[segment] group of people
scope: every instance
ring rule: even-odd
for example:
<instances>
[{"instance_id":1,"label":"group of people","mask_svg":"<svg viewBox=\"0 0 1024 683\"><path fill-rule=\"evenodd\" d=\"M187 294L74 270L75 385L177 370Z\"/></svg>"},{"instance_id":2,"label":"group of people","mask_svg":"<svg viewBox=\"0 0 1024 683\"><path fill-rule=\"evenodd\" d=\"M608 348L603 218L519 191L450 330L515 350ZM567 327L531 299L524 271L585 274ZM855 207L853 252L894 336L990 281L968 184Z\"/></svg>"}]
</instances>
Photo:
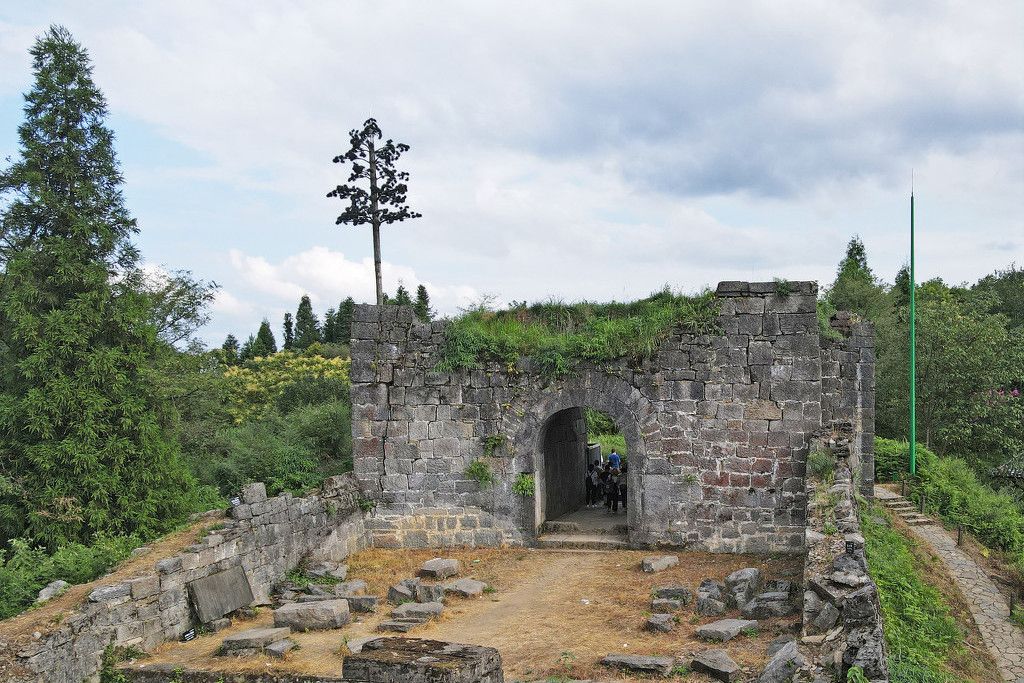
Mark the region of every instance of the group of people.
<instances>
[{"instance_id":1,"label":"group of people","mask_svg":"<svg viewBox=\"0 0 1024 683\"><path fill-rule=\"evenodd\" d=\"M627 466L621 460L621 456L613 449L607 461L603 464L598 461L589 464L585 482L586 488L586 507L595 507L604 504L612 514L618 513L620 502L625 512L627 497Z\"/></svg>"}]
</instances>

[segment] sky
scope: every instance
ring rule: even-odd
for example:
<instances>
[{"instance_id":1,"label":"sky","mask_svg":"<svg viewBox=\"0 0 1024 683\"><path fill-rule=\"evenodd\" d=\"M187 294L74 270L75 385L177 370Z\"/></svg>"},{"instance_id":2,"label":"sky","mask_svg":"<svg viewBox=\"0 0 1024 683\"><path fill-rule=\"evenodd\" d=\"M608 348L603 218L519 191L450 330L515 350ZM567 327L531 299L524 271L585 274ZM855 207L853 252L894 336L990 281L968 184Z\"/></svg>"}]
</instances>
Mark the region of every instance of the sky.
<instances>
[{"instance_id":1,"label":"sky","mask_svg":"<svg viewBox=\"0 0 1024 683\"><path fill-rule=\"evenodd\" d=\"M724 280L810 279L829 284L850 237L860 234L875 274L890 282L908 257L909 197L912 173L917 203L917 268L919 277L969 283L1024 256L1024 2L986 2L504 2L57 2L10 0L0 5L0 159L16 155L23 94L31 85L29 46L51 24L63 24L86 46L94 62L94 78L107 97L129 207L141 226L137 241L150 268L185 269L220 286L203 339L218 346L229 332L243 339L267 316L279 338L281 317L307 293L320 314L347 296L370 302L374 295L370 229L334 224L343 204L325 194L348 176L331 158L347 150L348 132L373 115L389 138L411 145L400 164L410 172L408 203L424 217L383 229L384 288L427 286L437 311L447 316L481 300L632 300L665 286L692 292Z\"/></svg>"}]
</instances>

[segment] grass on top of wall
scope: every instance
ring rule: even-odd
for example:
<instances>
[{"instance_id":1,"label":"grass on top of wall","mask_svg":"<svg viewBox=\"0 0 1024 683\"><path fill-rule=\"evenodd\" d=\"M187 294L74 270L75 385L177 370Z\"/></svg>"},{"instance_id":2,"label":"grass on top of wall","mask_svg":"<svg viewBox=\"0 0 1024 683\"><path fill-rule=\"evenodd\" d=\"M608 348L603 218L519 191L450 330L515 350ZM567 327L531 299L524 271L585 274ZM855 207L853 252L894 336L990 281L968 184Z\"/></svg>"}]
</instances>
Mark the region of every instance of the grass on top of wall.
<instances>
[{"instance_id":1,"label":"grass on top of wall","mask_svg":"<svg viewBox=\"0 0 1024 683\"><path fill-rule=\"evenodd\" d=\"M553 301L529 305L517 303L504 310L496 311L481 305L467 311L448 325L437 369L445 372L478 367L489 361L501 362L512 368L523 357L534 358L544 376L557 377L569 374L578 363L585 361L600 362L625 358L635 360L649 358L676 327L690 333L709 334L718 332L718 303L713 293L708 291L692 296L675 293L667 288L637 302L599 304L587 302L571 304Z\"/></svg>"}]
</instances>

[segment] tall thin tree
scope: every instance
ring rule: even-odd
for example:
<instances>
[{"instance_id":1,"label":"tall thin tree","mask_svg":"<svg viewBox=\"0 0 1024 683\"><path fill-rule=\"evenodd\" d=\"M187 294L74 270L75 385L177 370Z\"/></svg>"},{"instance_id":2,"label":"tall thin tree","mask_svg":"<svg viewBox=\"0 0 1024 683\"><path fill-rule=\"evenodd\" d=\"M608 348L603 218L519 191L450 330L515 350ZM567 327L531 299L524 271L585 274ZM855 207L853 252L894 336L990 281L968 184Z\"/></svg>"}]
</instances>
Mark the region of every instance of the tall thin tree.
<instances>
[{"instance_id":1,"label":"tall thin tree","mask_svg":"<svg viewBox=\"0 0 1024 683\"><path fill-rule=\"evenodd\" d=\"M370 224L372 231L375 269L376 303L381 306L385 301L382 284L380 226L421 217L419 213L412 211L406 204L408 172L397 170L396 165L401 155L410 149L408 145L394 142L390 139L381 145L376 142L382 138L382 133L375 119L368 118L361 129L350 130L350 150L333 158L334 163L351 164L351 171L346 184L338 186L326 195L350 202L348 206L336 219L336 224L363 225Z\"/></svg>"},{"instance_id":2,"label":"tall thin tree","mask_svg":"<svg viewBox=\"0 0 1024 683\"><path fill-rule=\"evenodd\" d=\"M130 239L139 229L124 204L121 175L106 117L106 101L93 81L89 55L65 28L53 26L31 48L35 81L25 98L19 158L0 173L0 380L0 540L21 536L53 548L73 541L87 542L99 532L151 534L176 522L187 510L192 482L167 426L169 408L159 395L149 369L159 348L151 298L143 290L137 250Z\"/></svg>"}]
</instances>

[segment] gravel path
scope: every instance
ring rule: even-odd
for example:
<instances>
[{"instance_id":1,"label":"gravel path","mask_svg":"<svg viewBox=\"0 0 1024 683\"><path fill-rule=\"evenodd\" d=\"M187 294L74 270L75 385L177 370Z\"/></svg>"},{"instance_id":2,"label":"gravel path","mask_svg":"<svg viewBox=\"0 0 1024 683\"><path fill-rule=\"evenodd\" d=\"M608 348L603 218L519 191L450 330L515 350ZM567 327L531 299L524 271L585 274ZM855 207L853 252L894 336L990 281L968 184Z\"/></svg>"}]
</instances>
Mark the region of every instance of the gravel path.
<instances>
[{"instance_id":1,"label":"gravel path","mask_svg":"<svg viewBox=\"0 0 1024 683\"><path fill-rule=\"evenodd\" d=\"M984 641L998 664L1003 681L1013 683L1024 683L1024 632L1009 620L1010 612L1007 602L984 570L968 555L957 546L954 538L938 523L910 526L911 532L929 545L931 549L943 562L968 602L971 613ZM888 506L904 499L896 493L880 486L875 486L875 496L880 502Z\"/></svg>"}]
</instances>

